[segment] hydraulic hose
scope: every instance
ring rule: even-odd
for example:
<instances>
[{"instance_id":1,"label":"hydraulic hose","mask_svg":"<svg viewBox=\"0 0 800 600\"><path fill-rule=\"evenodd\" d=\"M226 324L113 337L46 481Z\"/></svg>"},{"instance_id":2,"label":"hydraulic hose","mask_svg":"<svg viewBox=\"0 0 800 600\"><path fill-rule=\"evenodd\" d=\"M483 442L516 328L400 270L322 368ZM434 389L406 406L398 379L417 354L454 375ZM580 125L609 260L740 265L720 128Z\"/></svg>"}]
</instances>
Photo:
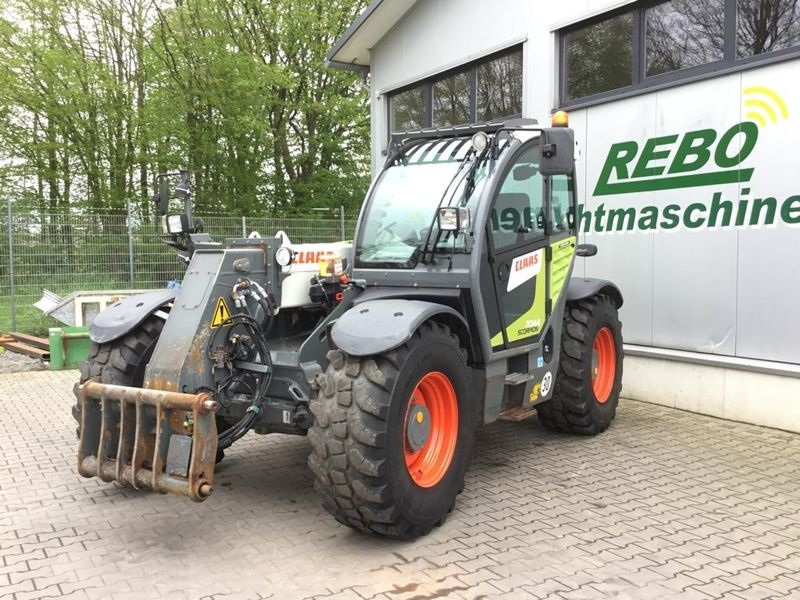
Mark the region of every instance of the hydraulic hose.
<instances>
[{"instance_id":1,"label":"hydraulic hose","mask_svg":"<svg viewBox=\"0 0 800 600\"><path fill-rule=\"evenodd\" d=\"M273 366L266 338L274 320L274 311L267 293L261 285L249 279L243 279L236 282L231 292L234 304L241 312L233 314L222 323L209 342L209 352L212 347L217 334L224 329L230 339L231 332L237 324L245 329L253 342L260 361L267 369L261 378L255 377L258 381L257 389L253 391L253 402L239 421L226 430L218 434L218 447L223 450L245 435L254 425L262 409L263 401L272 380ZM250 313L246 297L252 295L264 313L263 323L259 323ZM225 396L227 387L237 379L237 374L233 371L231 375L217 385L217 393Z\"/></svg>"}]
</instances>

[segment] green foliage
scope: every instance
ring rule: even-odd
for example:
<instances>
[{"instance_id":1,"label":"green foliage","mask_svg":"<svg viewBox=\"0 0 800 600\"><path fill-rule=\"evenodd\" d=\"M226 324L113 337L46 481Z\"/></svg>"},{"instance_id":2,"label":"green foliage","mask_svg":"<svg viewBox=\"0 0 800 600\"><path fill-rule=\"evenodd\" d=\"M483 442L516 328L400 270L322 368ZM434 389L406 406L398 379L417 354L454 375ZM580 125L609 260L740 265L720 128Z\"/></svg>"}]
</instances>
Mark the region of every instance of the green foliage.
<instances>
[{"instance_id":1,"label":"green foliage","mask_svg":"<svg viewBox=\"0 0 800 600\"><path fill-rule=\"evenodd\" d=\"M367 0L9 0L0 20L0 166L0 177L14 195L15 208L49 214L70 212L123 214L128 203L146 216L155 173L187 167L193 172L198 212L233 215L308 214L309 208L346 206L351 212L359 206L368 181L369 148L368 101L357 74L327 69L324 58L331 45L363 8Z\"/></svg>"}]
</instances>

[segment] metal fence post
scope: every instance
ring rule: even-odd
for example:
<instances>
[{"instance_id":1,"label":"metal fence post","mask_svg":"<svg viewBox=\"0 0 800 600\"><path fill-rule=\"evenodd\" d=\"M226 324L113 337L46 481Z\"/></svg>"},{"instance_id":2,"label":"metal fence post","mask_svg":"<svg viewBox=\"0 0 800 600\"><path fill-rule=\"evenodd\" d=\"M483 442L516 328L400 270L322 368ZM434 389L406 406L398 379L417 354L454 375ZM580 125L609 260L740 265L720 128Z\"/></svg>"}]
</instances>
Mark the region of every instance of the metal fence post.
<instances>
[{"instance_id":1,"label":"metal fence post","mask_svg":"<svg viewBox=\"0 0 800 600\"><path fill-rule=\"evenodd\" d=\"M344 204L340 204L340 241L345 240L345 223L344 208Z\"/></svg>"},{"instance_id":2,"label":"metal fence post","mask_svg":"<svg viewBox=\"0 0 800 600\"><path fill-rule=\"evenodd\" d=\"M243 215L241 218L242 224L242 237L245 238L247 237L246 228L246 216Z\"/></svg>"},{"instance_id":3,"label":"metal fence post","mask_svg":"<svg viewBox=\"0 0 800 600\"><path fill-rule=\"evenodd\" d=\"M7 223L8 231L9 257L10 300L11 324L12 331L16 331L16 306L15 287L14 264L13 237L12 214L11 199L9 195L7 199L7 209L8 219Z\"/></svg>"},{"instance_id":4,"label":"metal fence post","mask_svg":"<svg viewBox=\"0 0 800 600\"><path fill-rule=\"evenodd\" d=\"M130 288L134 289L134 265L133 242L132 220L130 206L130 201L126 198L127 227L129 262L129 280Z\"/></svg>"}]
</instances>

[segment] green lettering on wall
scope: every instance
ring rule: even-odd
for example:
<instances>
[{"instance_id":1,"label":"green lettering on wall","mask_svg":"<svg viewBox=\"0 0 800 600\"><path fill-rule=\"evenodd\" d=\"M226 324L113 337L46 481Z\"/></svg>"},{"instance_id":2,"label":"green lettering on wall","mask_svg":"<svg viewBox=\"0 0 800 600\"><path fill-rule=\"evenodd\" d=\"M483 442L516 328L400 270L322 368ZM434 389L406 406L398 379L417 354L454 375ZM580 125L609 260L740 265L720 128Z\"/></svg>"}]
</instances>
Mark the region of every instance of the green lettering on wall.
<instances>
[{"instance_id":1,"label":"green lettering on wall","mask_svg":"<svg viewBox=\"0 0 800 600\"><path fill-rule=\"evenodd\" d=\"M683 173L695 171L701 168L707 164L711 156L710 148L716 138L716 132L712 129L703 129L686 133L681 142L669 170L669 174Z\"/></svg>"},{"instance_id":2,"label":"green lettering on wall","mask_svg":"<svg viewBox=\"0 0 800 600\"><path fill-rule=\"evenodd\" d=\"M711 204L709 211L708 224L709 227L715 227L719 226L724 227L728 227L731 221L733 210L733 202L722 200L722 194L719 192L715 192ZM718 226L717 221L720 211L723 211L723 216L719 225Z\"/></svg>"},{"instance_id":3,"label":"green lettering on wall","mask_svg":"<svg viewBox=\"0 0 800 600\"><path fill-rule=\"evenodd\" d=\"M759 131L757 125L751 121L746 121L732 127L721 136L715 154L715 161L718 166L722 168L732 168L742 163L751 153L755 147L759 135ZM739 151L731 155L729 149L732 142L739 134L744 134L744 140Z\"/></svg>"},{"instance_id":4,"label":"green lettering on wall","mask_svg":"<svg viewBox=\"0 0 800 600\"><path fill-rule=\"evenodd\" d=\"M638 224L639 229L644 230L656 230L658 227L658 218L659 214L658 207L649 205L643 207L640 212L641 215Z\"/></svg>"},{"instance_id":5,"label":"green lettering on wall","mask_svg":"<svg viewBox=\"0 0 800 600\"><path fill-rule=\"evenodd\" d=\"M598 190L609 183L612 173L615 172L615 178L618 180L628 179L628 164L631 163L636 156L638 151L638 144L634 141L615 143L610 148L595 189L595 195L603 195Z\"/></svg>"},{"instance_id":6,"label":"green lettering on wall","mask_svg":"<svg viewBox=\"0 0 800 600\"><path fill-rule=\"evenodd\" d=\"M693 214L700 211L705 212L707 207L701 203L693 203L687 207L684 213L683 221L685 226L690 229L695 229L701 227L704 223L705 219L701 216L693 219Z\"/></svg>"},{"instance_id":7,"label":"green lettering on wall","mask_svg":"<svg viewBox=\"0 0 800 600\"><path fill-rule=\"evenodd\" d=\"M660 224L662 228L668 230L676 228L680 222L680 218L678 213L680 210L680 206L676 204L670 204L665 207L663 213L663 218Z\"/></svg>"},{"instance_id":8,"label":"green lettering on wall","mask_svg":"<svg viewBox=\"0 0 800 600\"><path fill-rule=\"evenodd\" d=\"M594 196L603 195L622 194L685 188L736 183L749 181L753 174L753 168L733 170L668 177L659 177L651 179L634 180L605 184L600 180L594 192Z\"/></svg>"},{"instance_id":9,"label":"green lettering on wall","mask_svg":"<svg viewBox=\"0 0 800 600\"><path fill-rule=\"evenodd\" d=\"M678 139L677 135L664 136L648 139L643 148L640 156L633 173L632 177L637 178L662 175L665 170L665 166L652 165L652 161L662 160L668 157L670 153L670 149L657 149L661 146L673 145Z\"/></svg>"},{"instance_id":10,"label":"green lettering on wall","mask_svg":"<svg viewBox=\"0 0 800 600\"><path fill-rule=\"evenodd\" d=\"M617 208L609 210L608 217L607 231L615 230L616 231L622 231L624 226L625 230L630 231L634 229L636 218L636 210L632 207L627 209Z\"/></svg>"},{"instance_id":11,"label":"green lettering on wall","mask_svg":"<svg viewBox=\"0 0 800 600\"><path fill-rule=\"evenodd\" d=\"M788 198L784 201L781 207L781 219L788 224L800 224L800 195L796 195Z\"/></svg>"},{"instance_id":12,"label":"green lettering on wall","mask_svg":"<svg viewBox=\"0 0 800 600\"><path fill-rule=\"evenodd\" d=\"M774 222L777 209L777 200L772 197L766 197L764 198L756 198L753 202L752 210L749 223L751 226L761 224L768 225L772 225ZM766 217L762 222L761 213L763 208L766 208Z\"/></svg>"}]
</instances>

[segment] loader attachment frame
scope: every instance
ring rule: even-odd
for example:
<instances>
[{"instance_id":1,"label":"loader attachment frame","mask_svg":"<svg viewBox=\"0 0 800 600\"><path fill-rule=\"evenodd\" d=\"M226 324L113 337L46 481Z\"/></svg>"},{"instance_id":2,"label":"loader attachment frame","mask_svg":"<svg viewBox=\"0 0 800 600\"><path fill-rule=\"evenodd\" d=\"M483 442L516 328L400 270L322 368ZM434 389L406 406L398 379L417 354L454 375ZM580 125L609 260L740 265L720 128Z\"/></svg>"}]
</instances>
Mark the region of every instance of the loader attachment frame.
<instances>
[{"instance_id":1,"label":"loader attachment frame","mask_svg":"<svg viewBox=\"0 0 800 600\"><path fill-rule=\"evenodd\" d=\"M161 492L187 496L198 502L205 500L212 492L217 443L216 404L209 393L188 394L161 390L121 386L88 381L80 388L81 416L81 429L78 458L78 473L87 478L96 476L107 482L113 481L139 489L146 488Z\"/></svg>"}]
</instances>

